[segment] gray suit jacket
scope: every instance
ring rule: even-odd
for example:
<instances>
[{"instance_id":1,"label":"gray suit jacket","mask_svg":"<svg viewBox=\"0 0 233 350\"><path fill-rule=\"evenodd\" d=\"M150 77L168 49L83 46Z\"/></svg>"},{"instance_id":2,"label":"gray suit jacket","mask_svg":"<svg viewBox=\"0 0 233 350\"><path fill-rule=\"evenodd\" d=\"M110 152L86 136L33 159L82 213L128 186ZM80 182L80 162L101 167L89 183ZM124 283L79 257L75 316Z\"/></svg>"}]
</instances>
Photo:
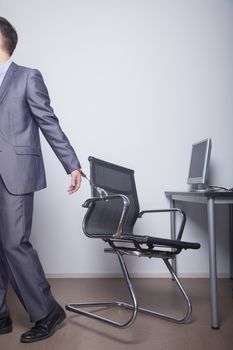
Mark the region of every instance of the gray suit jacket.
<instances>
[{"instance_id":1,"label":"gray suit jacket","mask_svg":"<svg viewBox=\"0 0 233 350\"><path fill-rule=\"evenodd\" d=\"M0 88L0 173L9 192L13 194L23 194L36 191L46 187L46 179L40 141L39 130L40 129L68 174L72 171L81 167L75 152L66 136L62 130L50 104L50 100L47 89L44 83L41 73L37 70L24 67L12 63L8 70Z\"/></svg>"}]
</instances>

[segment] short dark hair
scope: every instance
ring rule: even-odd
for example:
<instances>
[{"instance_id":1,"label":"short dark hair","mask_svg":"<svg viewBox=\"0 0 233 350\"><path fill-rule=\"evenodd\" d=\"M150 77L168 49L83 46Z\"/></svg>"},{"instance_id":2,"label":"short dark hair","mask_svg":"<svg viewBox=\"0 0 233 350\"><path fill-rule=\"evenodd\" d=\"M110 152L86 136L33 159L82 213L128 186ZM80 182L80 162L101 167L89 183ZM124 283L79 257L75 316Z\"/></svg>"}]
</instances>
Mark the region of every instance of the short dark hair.
<instances>
[{"instance_id":1,"label":"short dark hair","mask_svg":"<svg viewBox=\"0 0 233 350\"><path fill-rule=\"evenodd\" d=\"M15 29L5 18L1 17L0 18L0 33L3 39L3 48L8 52L10 56L12 55L16 47L18 41L18 37L17 33Z\"/></svg>"}]
</instances>

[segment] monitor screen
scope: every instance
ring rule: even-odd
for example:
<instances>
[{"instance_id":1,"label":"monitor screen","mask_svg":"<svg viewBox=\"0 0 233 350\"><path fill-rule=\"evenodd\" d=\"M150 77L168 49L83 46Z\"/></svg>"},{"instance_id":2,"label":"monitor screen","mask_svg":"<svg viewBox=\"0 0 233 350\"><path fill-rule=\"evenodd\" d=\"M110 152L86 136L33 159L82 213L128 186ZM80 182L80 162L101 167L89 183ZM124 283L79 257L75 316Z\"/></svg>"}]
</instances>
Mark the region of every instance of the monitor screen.
<instances>
[{"instance_id":1,"label":"monitor screen","mask_svg":"<svg viewBox=\"0 0 233 350\"><path fill-rule=\"evenodd\" d=\"M190 163L188 179L188 184L206 184L207 179L208 167L210 157L211 149L211 138L210 140L209 138L202 141L193 144L192 147L191 159Z\"/></svg>"}]
</instances>

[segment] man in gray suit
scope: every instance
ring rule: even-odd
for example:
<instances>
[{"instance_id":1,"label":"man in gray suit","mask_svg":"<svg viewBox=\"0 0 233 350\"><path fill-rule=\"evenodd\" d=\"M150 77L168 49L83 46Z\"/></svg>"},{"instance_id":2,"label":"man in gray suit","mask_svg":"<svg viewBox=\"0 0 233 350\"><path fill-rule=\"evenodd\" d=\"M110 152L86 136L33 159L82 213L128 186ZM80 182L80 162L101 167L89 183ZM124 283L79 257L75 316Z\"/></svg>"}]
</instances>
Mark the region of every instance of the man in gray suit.
<instances>
[{"instance_id":1,"label":"man in gray suit","mask_svg":"<svg viewBox=\"0 0 233 350\"><path fill-rule=\"evenodd\" d=\"M61 128L50 104L49 95L41 74L38 70L28 68L17 65L10 60L17 43L17 34L13 26L4 18L0 17L0 334L12 332L12 323L6 300L7 284L9 280L35 326L21 336L21 342L34 342L51 336L54 332L56 327L63 322L66 316L62 307L57 303L52 294L37 254L29 240L31 231L33 208L33 200L34 192L47 187L39 134L40 129L68 174L71 174L71 184L68 190L70 195L79 189L81 182L81 167L75 152Z\"/></svg>"}]
</instances>

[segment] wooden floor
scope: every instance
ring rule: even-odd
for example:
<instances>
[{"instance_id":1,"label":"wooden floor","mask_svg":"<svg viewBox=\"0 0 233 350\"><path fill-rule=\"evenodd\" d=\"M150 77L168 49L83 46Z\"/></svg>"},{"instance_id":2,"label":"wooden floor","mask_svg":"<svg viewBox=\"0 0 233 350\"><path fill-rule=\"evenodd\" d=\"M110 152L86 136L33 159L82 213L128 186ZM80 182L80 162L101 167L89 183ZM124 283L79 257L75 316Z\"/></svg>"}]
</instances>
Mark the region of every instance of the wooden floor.
<instances>
[{"instance_id":1,"label":"wooden floor","mask_svg":"<svg viewBox=\"0 0 233 350\"><path fill-rule=\"evenodd\" d=\"M210 324L209 279L184 279L183 284L191 297L193 306L193 311L190 323L183 326L141 314L138 315L136 321L130 328L121 330L103 324L85 317L73 314L67 311L67 318L64 324L51 338L32 344L21 344L19 340L21 333L31 327L26 313L11 290L9 292L8 298L14 325L14 331L7 335L0 335L0 350L9 350L27 349L34 350L98 350L102 349L113 350L135 350L140 349L147 350L171 350L176 349L183 350L233 350L233 301L232 294L233 282L227 279L218 280L219 302L219 313L222 327L218 330L211 329ZM79 302L101 300L117 300L122 299L127 300L127 291L121 279L101 279L51 279L50 284L57 299L63 306L69 302ZM168 279L159 279L132 279L137 293L140 305L151 306L162 312L169 312L178 315L177 310L184 310L182 302L173 282ZM125 313L115 309L107 310L107 316L116 316L118 320L125 317Z\"/></svg>"}]
</instances>

